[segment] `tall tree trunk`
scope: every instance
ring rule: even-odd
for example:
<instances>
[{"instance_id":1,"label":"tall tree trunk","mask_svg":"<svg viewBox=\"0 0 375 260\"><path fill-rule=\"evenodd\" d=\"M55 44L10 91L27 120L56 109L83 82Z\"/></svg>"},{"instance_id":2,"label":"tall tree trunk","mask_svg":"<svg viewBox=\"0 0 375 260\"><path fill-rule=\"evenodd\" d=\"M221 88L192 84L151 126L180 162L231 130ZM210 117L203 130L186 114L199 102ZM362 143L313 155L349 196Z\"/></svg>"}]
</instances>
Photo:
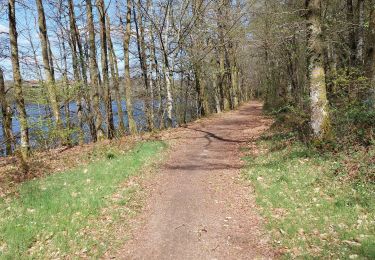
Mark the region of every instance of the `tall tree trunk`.
<instances>
[{"instance_id":1,"label":"tall tree trunk","mask_svg":"<svg viewBox=\"0 0 375 260\"><path fill-rule=\"evenodd\" d=\"M370 9L370 13L368 31L368 41L369 43L366 50L365 64L366 72L366 76L370 79L371 79L375 71L375 20L375 0L371 0L371 4L372 8Z\"/></svg>"},{"instance_id":2,"label":"tall tree trunk","mask_svg":"<svg viewBox=\"0 0 375 260\"><path fill-rule=\"evenodd\" d=\"M198 104L200 115L200 116L204 116L209 115L211 111L210 110L207 98L206 87L206 81L201 70L201 62L197 61L193 64L193 68L195 77L195 86L197 94ZM194 47L195 48L198 46Z\"/></svg>"},{"instance_id":3,"label":"tall tree trunk","mask_svg":"<svg viewBox=\"0 0 375 260\"><path fill-rule=\"evenodd\" d=\"M67 53L64 39L62 39L61 40L59 35L57 35L60 47L60 57L62 57L63 68L62 75L62 81L63 85L62 88L65 93L64 94L65 98L64 103L65 127L65 129L71 129L70 107L70 89L68 75ZM71 146L71 140L69 132L65 139L65 143L64 144L68 146ZM60 28L61 30L60 35L64 38L64 32L62 28Z\"/></svg>"},{"instance_id":4,"label":"tall tree trunk","mask_svg":"<svg viewBox=\"0 0 375 260\"><path fill-rule=\"evenodd\" d=\"M115 53L112 41L110 31L111 33L110 19L108 15L106 15L107 19L106 23L107 27L107 39L108 43L109 59L111 75L114 92L117 106L118 117L119 123L119 131L121 134L125 134L124 114L123 112L121 96L119 84L119 80L118 67L116 53Z\"/></svg>"},{"instance_id":5,"label":"tall tree trunk","mask_svg":"<svg viewBox=\"0 0 375 260\"><path fill-rule=\"evenodd\" d=\"M51 74L53 79L55 79L55 73L54 66L53 55L50 41L47 33L47 42L48 52L48 56L50 64L50 68ZM55 91L56 93L56 90Z\"/></svg>"},{"instance_id":6,"label":"tall tree trunk","mask_svg":"<svg viewBox=\"0 0 375 260\"><path fill-rule=\"evenodd\" d=\"M172 85L172 73L170 67L168 58L168 54L169 48L168 49L169 42L169 38L170 16L170 7L169 5L165 8L167 8L166 13L167 11L166 20L167 18L165 37L164 42L162 37L160 37L162 48L164 60L164 66L163 64L165 78L166 86L167 98L166 102L167 116L167 122L166 127L172 127L173 120L172 119L173 106Z\"/></svg>"},{"instance_id":7,"label":"tall tree trunk","mask_svg":"<svg viewBox=\"0 0 375 260\"><path fill-rule=\"evenodd\" d=\"M73 73L76 86L78 87L76 104L77 106L77 111L76 111L78 120L79 140L80 145L84 142L83 123L83 116L82 93L82 81L79 62L77 55L77 38L76 34L77 32L76 25L76 21L73 3L73 0L68 0L69 17L70 35L69 39L71 51L72 61Z\"/></svg>"},{"instance_id":8,"label":"tall tree trunk","mask_svg":"<svg viewBox=\"0 0 375 260\"><path fill-rule=\"evenodd\" d=\"M9 30L9 34L11 50L11 58L13 73L14 86L14 90L17 107L19 117L20 127L20 142L22 159L25 161L29 154L29 132L26 111L24 99L22 89L22 81L21 77L19 61L18 47L17 36L18 38L16 23L15 4L15 0L9 0L8 5Z\"/></svg>"},{"instance_id":9,"label":"tall tree trunk","mask_svg":"<svg viewBox=\"0 0 375 260\"><path fill-rule=\"evenodd\" d=\"M218 18L217 24L219 43L218 49L219 61L219 70L220 76L219 87L220 87L222 110L226 111L232 107L231 103L230 90L230 85L228 77L228 64L226 47L225 38L225 25L224 25L226 18L222 10L225 9L227 4L227 0L222 0L217 10Z\"/></svg>"},{"instance_id":10,"label":"tall tree trunk","mask_svg":"<svg viewBox=\"0 0 375 260\"><path fill-rule=\"evenodd\" d=\"M290 100L294 106L299 107L300 101L299 97L300 95L300 91L298 87L298 78L296 74L294 58L293 57L293 53L292 51L288 51L287 54L288 59L287 66L288 77L289 77L291 89L290 92Z\"/></svg>"},{"instance_id":11,"label":"tall tree trunk","mask_svg":"<svg viewBox=\"0 0 375 260\"><path fill-rule=\"evenodd\" d=\"M161 85L159 65L156 54L156 47L154 31L154 26L150 21L148 30L150 43L149 44L149 51L150 55L149 60L150 87L151 101L152 99L151 106L151 110L152 122L154 122L154 99L156 99L153 88L155 86L157 90L159 107L158 108L157 113L160 120L159 128L161 129L164 128L163 111L163 97L161 89ZM152 1L148 0L147 4L148 8L148 13L151 15L155 15ZM153 80L153 73L155 73L155 80Z\"/></svg>"},{"instance_id":12,"label":"tall tree trunk","mask_svg":"<svg viewBox=\"0 0 375 260\"><path fill-rule=\"evenodd\" d=\"M370 81L369 96L368 94L369 100L372 104L372 105L375 109L375 0L371 0L371 4L368 35L369 35L369 44L368 48L366 52L366 76Z\"/></svg>"},{"instance_id":13,"label":"tall tree trunk","mask_svg":"<svg viewBox=\"0 0 375 260\"><path fill-rule=\"evenodd\" d=\"M205 54L201 52L203 52L204 46L204 41L203 37L199 33L203 28L203 0L192 0L192 7L193 17L196 19L195 26L198 30L198 32L192 35L192 55L193 59L192 61L193 69L195 77L195 85L197 93L198 105L200 112L200 116L205 116L211 113L208 101L206 88L207 86L204 73L203 74L201 57Z\"/></svg>"},{"instance_id":14,"label":"tall tree trunk","mask_svg":"<svg viewBox=\"0 0 375 260\"><path fill-rule=\"evenodd\" d=\"M38 17L39 35L41 43L43 64L44 66L44 70L47 80L46 85L52 110L55 118L57 127L60 128L61 126L61 119L59 106L57 98L56 87L54 75L54 70L52 65L51 67L52 59L51 50L49 45L44 9L43 5L42 0L36 0L37 9L38 13Z\"/></svg>"},{"instance_id":15,"label":"tall tree trunk","mask_svg":"<svg viewBox=\"0 0 375 260\"><path fill-rule=\"evenodd\" d=\"M354 15L353 0L346 0L347 8L347 14L348 34L348 43L350 51L349 63L349 67L351 67L355 66L356 62L356 52L357 46L355 28Z\"/></svg>"},{"instance_id":16,"label":"tall tree trunk","mask_svg":"<svg viewBox=\"0 0 375 260\"><path fill-rule=\"evenodd\" d=\"M218 73L214 72L216 73L213 73L212 79L214 92L215 104L216 113L221 113L222 109L221 102L220 87L218 85L219 80L220 82L220 77Z\"/></svg>"},{"instance_id":17,"label":"tall tree trunk","mask_svg":"<svg viewBox=\"0 0 375 260\"><path fill-rule=\"evenodd\" d=\"M86 0L87 24L89 36L88 43L89 41L89 49L90 71L90 75L92 92L92 96L94 115L96 134L97 135L95 141L102 138L104 134L102 128L102 116L100 108L100 99L99 90L100 86L99 81L100 79L98 67L96 55L95 34L94 22L93 20L92 5L91 0Z\"/></svg>"},{"instance_id":18,"label":"tall tree trunk","mask_svg":"<svg viewBox=\"0 0 375 260\"><path fill-rule=\"evenodd\" d=\"M154 126L153 127L152 114L151 116L150 102L152 102L150 99L150 90L148 74L147 61L145 43L145 39L143 21L143 17L141 11L141 4L140 0L138 0L137 8L138 12L138 16L137 17L135 6L135 2L133 8L135 28L136 29L137 43L138 56L142 72L142 74L146 91L146 95L144 100L145 106L145 112L148 126L148 130L152 131Z\"/></svg>"},{"instance_id":19,"label":"tall tree trunk","mask_svg":"<svg viewBox=\"0 0 375 260\"><path fill-rule=\"evenodd\" d=\"M97 140L97 135L95 123L95 113L91 110L93 110L92 103L93 105L92 94L93 91L89 89L87 75L87 64L90 64L88 54L88 48L86 43L84 47L82 44L82 38L80 34L77 26L75 22L74 33L75 37L79 55L79 63L81 70L81 77L83 81L83 86L81 87L82 91L82 97L84 100L82 104L82 111L84 106L87 112L86 116L87 118L87 122L89 126L92 140ZM73 14L74 16L74 11Z\"/></svg>"},{"instance_id":20,"label":"tall tree trunk","mask_svg":"<svg viewBox=\"0 0 375 260\"><path fill-rule=\"evenodd\" d=\"M105 91L104 96L106 108L106 113L107 135L108 140L114 138L114 127L113 114L112 103L111 90L109 82L108 63L108 50L107 45L106 22L106 10L104 0L97 0L97 6L99 14L100 26L101 51L101 65L103 81Z\"/></svg>"},{"instance_id":21,"label":"tall tree trunk","mask_svg":"<svg viewBox=\"0 0 375 260\"><path fill-rule=\"evenodd\" d=\"M149 68L148 70L149 74L149 78L150 100L150 119L153 129L154 127L154 103L155 99L154 94L154 85L157 84L157 75L156 73L155 81L153 76L154 74L154 69L155 69L157 73L157 65L155 54L155 46L154 37L153 26L152 22L149 22L148 26L149 40L149 44L148 48L149 52ZM151 0L147 0L147 9L148 13L152 15L153 13L153 4Z\"/></svg>"},{"instance_id":22,"label":"tall tree trunk","mask_svg":"<svg viewBox=\"0 0 375 260\"><path fill-rule=\"evenodd\" d=\"M124 52L124 57L125 79L125 89L126 107L128 118L128 122L130 134L134 134L137 133L137 128L136 123L134 119L133 111L132 90L130 72L130 48L129 50L130 45L131 29L131 24L132 0L127 0L126 26L126 30L124 36L123 46Z\"/></svg>"},{"instance_id":23,"label":"tall tree trunk","mask_svg":"<svg viewBox=\"0 0 375 260\"><path fill-rule=\"evenodd\" d=\"M12 129L12 110L6 98L6 92L3 73L3 71L0 67L0 98L2 117L2 124L3 136L5 140L6 151L6 155L11 155L12 153L12 144L13 140Z\"/></svg>"},{"instance_id":24,"label":"tall tree trunk","mask_svg":"<svg viewBox=\"0 0 375 260\"><path fill-rule=\"evenodd\" d=\"M365 2L365 0L358 0L358 11L359 19L358 38L357 51L357 55L356 59L359 65L363 66L364 62L363 51L364 53L364 38L365 18L365 13L364 15L365 10L364 6Z\"/></svg>"},{"instance_id":25,"label":"tall tree trunk","mask_svg":"<svg viewBox=\"0 0 375 260\"><path fill-rule=\"evenodd\" d=\"M84 45L82 45L81 40L83 38L79 37L77 39L77 44L80 55L80 61L84 86L85 107L87 111L87 121L89 125L90 130L91 140L93 141L97 140L97 136L102 135L102 133L98 134L96 126L96 116L94 95L95 91L96 91L92 82L89 85L87 74L87 66L89 69L89 74L91 79L91 69L89 45L87 34L84 34ZM78 31L76 35L79 36Z\"/></svg>"},{"instance_id":26,"label":"tall tree trunk","mask_svg":"<svg viewBox=\"0 0 375 260\"><path fill-rule=\"evenodd\" d=\"M230 70L231 86L231 90L232 94L233 106L232 108L237 108L239 105L239 96L240 94L238 80L238 71L236 55L235 51L235 47L234 47L232 42L230 42L229 46L230 66Z\"/></svg>"},{"instance_id":27,"label":"tall tree trunk","mask_svg":"<svg viewBox=\"0 0 375 260\"><path fill-rule=\"evenodd\" d=\"M307 33L308 55L308 83L310 91L311 121L311 126L313 133L313 138L318 141L327 140L330 136L331 132L331 128L329 116L329 111L326 90L325 74L323 62L323 44L321 24L321 0L306 0L307 16Z\"/></svg>"}]
</instances>

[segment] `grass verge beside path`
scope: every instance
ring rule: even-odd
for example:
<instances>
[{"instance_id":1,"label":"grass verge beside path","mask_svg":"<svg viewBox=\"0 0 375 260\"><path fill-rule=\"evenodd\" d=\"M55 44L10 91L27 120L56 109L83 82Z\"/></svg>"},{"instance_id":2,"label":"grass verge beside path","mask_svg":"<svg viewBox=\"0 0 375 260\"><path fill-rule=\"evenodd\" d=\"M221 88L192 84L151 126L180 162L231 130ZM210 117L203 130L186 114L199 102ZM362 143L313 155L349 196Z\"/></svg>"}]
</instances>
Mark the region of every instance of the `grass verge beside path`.
<instances>
[{"instance_id":1,"label":"grass verge beside path","mask_svg":"<svg viewBox=\"0 0 375 260\"><path fill-rule=\"evenodd\" d=\"M141 143L128 152L115 151L107 152L106 158L93 162L86 166L20 184L17 196L10 197L0 201L0 259L11 259L38 258L44 259L58 257L101 256L107 249L107 245L111 243L108 232L101 232L100 228L108 229L108 223L115 223L123 220L121 215L131 213L115 210L103 215L103 210L119 205L124 208L130 201L135 189L135 186L120 187L131 176L140 171L142 167L155 160L166 145L161 142L154 141ZM112 199L115 193L116 198Z\"/></svg>"},{"instance_id":2,"label":"grass verge beside path","mask_svg":"<svg viewBox=\"0 0 375 260\"><path fill-rule=\"evenodd\" d=\"M250 180L254 186L258 205L262 214L266 218L267 228L271 231L275 247L280 250L284 258L313 259L375 259L375 185L369 181L364 181L359 178L348 180L347 176L351 174L343 166L346 160L356 160L357 174L375 174L375 165L370 163L375 157L375 151L373 147L366 152L354 152L350 154L321 154L295 141L290 141L291 136L274 136L257 142L252 149L248 149L248 154L244 159L249 163L244 173L246 178Z\"/></svg>"}]
</instances>

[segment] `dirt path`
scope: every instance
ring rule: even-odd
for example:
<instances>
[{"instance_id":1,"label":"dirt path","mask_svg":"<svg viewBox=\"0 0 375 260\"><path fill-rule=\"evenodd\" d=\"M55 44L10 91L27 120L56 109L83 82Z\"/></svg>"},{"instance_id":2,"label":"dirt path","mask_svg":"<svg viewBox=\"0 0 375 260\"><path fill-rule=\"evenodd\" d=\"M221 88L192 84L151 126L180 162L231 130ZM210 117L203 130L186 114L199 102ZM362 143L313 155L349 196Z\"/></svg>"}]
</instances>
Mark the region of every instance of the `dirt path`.
<instances>
[{"instance_id":1,"label":"dirt path","mask_svg":"<svg viewBox=\"0 0 375 260\"><path fill-rule=\"evenodd\" d=\"M262 221L256 212L254 199L250 187L246 187L240 179L240 170L243 165L240 159L240 152L239 147L260 134L270 125L270 121L261 116L261 104L253 102L243 106L237 111L227 113L193 123L184 128L171 131L167 138L171 142L172 150L167 160L150 183L147 189L151 189L150 196L147 200L145 211L141 215L133 230L133 237L124 247L116 258L123 259L268 259L274 256L268 244L268 239L262 230Z\"/></svg>"}]
</instances>

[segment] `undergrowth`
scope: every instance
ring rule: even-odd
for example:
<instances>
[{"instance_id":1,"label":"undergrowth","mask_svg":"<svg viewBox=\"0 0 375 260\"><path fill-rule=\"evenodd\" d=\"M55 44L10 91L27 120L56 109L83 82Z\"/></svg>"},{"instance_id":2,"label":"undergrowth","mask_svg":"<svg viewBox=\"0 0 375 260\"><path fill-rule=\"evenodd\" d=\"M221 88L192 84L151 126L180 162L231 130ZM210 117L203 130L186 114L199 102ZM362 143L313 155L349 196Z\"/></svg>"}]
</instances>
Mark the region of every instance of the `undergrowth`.
<instances>
[{"instance_id":1,"label":"undergrowth","mask_svg":"<svg viewBox=\"0 0 375 260\"><path fill-rule=\"evenodd\" d=\"M106 228L101 232L98 228L108 227L108 223L115 223L117 227L122 226L117 224L123 220L119 211L112 209L116 203L123 206L128 204L134 191L134 187L124 187L120 189L120 184L136 173L146 164L153 161L164 147L164 142L143 142L130 151L124 152L114 150L110 151L100 159L85 166L43 178L25 182L20 184L17 195L13 195L0 201L0 259L21 259L30 258L35 259L89 257L97 257L103 254L111 242ZM104 216L103 210L113 207ZM116 200L111 198L116 192Z\"/></svg>"},{"instance_id":2,"label":"undergrowth","mask_svg":"<svg viewBox=\"0 0 375 260\"><path fill-rule=\"evenodd\" d=\"M375 185L374 181L375 167L375 148L371 146L362 149L322 152L315 148L307 146L299 141L293 133L266 135L256 143L257 149L246 156L247 166L244 176L254 184L258 204L272 234L274 244L286 259L293 258L356 259L375 259Z\"/></svg>"}]
</instances>

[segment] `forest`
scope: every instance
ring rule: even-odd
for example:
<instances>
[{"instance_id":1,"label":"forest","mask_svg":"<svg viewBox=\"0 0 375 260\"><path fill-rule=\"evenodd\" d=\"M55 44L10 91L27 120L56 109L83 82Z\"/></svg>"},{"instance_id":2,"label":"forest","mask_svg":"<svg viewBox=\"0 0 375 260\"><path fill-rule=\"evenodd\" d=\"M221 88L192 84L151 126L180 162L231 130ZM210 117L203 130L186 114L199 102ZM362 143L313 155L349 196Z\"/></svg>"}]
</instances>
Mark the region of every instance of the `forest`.
<instances>
[{"instance_id":1,"label":"forest","mask_svg":"<svg viewBox=\"0 0 375 260\"><path fill-rule=\"evenodd\" d=\"M25 159L31 148L47 149L61 145L72 145L132 133L180 125L199 117L232 109L250 98L263 98L265 110L278 113L287 112L293 119L288 122L298 129L303 138L324 141L343 136L366 145L373 143L374 95L374 15L371 1L317 1L223 1L218 3L209 1L153 2L98 1L93 4L89 1L4 2L0 10L8 17L2 21L1 70L2 134L4 154L11 154L16 150L21 151ZM13 130L12 118L18 122Z\"/></svg>"},{"instance_id":2,"label":"forest","mask_svg":"<svg viewBox=\"0 0 375 260\"><path fill-rule=\"evenodd\" d=\"M191 153L203 155L193 161L200 164L179 169L205 172L207 164L215 170L230 157L230 151L236 151L236 158L245 158L242 166L233 166L234 160L225 164L225 169L244 168L243 178L254 186L256 201L273 239L272 248L278 248L273 255L258 254L272 258L295 258L302 257L368 259L375 257L374 201L375 187L375 0L69 0L0 0L0 100L1 104L0 149L0 208L1 214L0 233L0 257L18 256L51 257L51 252L64 251L69 258L69 247L59 235L58 242L65 245L40 254L30 244L39 229L30 231L30 240L18 241L10 230L23 224L28 230L28 220L23 218L33 204L16 204L21 208L7 216L6 210L15 193L30 196L36 188L44 199L56 193L45 194L39 188L39 181L60 188L75 170L73 179L89 190L90 186L77 167L84 167L95 172L92 179L98 178L94 188L101 189L100 180L109 186L99 194L109 197L125 179L120 173L124 163L132 165L126 178L160 155L160 150L171 150L177 159L171 164L190 159ZM296 194L301 191L314 196L316 189L320 192L317 205L325 205L324 210L313 213L303 222L296 223L296 218L306 218L299 210L311 200ZM197 134L201 134L210 142L195 152L195 146L175 145L173 139L186 138L183 133L191 133L192 144L201 145ZM113 165L113 180L105 179L100 173L106 171L95 161L118 159ZM92 207L99 211L105 204L87 190L86 196L94 196L98 203L75 202L78 211L85 206L89 217ZM334 236L326 230L329 221L343 223L349 227L347 232L337 231ZM210 162L203 159L216 149L227 149L228 158L212 154ZM294 213L294 218L275 217L274 210L284 209ZM102 256L106 250L98 246L93 253L79 255L92 257ZM51 233L60 232L59 225L51 223ZM294 192L287 201L277 194ZM353 228L358 218L366 222L360 227ZM45 211L41 219L60 212ZM62 170L64 180L51 173ZM331 237L317 238L316 230ZM187 259L188 255L176 255L171 251L178 259ZM199 238L208 231L203 227L199 232ZM9 221L17 215L22 223ZM217 255L224 256L224 249L217 249ZM80 194L80 188L65 194ZM60 154L70 150L70 157ZM73 218L73 213L60 218ZM60 167L54 157L61 159ZM237 148L226 143L239 144ZM302 236L304 242L296 242ZM304 173L295 172L296 167ZM81 227L75 226L77 233Z\"/></svg>"},{"instance_id":3,"label":"forest","mask_svg":"<svg viewBox=\"0 0 375 260\"><path fill-rule=\"evenodd\" d=\"M200 1L163 2L145 1L95 1L57 1L19 2L3 3L2 12L9 14L4 28L9 25L9 31L5 30L1 33L3 43L1 52L3 64L10 64L2 69L3 143L7 155L19 150L25 159L30 149L42 148L47 149L62 145L71 145L105 138L109 139L128 133L166 128L178 125L211 113L232 109L251 95L241 71L248 63L238 58L246 51L242 46L246 38L246 13L242 9L245 3L222 2L218 8L215 3ZM18 131L13 131L11 120L16 112Z\"/></svg>"}]
</instances>

